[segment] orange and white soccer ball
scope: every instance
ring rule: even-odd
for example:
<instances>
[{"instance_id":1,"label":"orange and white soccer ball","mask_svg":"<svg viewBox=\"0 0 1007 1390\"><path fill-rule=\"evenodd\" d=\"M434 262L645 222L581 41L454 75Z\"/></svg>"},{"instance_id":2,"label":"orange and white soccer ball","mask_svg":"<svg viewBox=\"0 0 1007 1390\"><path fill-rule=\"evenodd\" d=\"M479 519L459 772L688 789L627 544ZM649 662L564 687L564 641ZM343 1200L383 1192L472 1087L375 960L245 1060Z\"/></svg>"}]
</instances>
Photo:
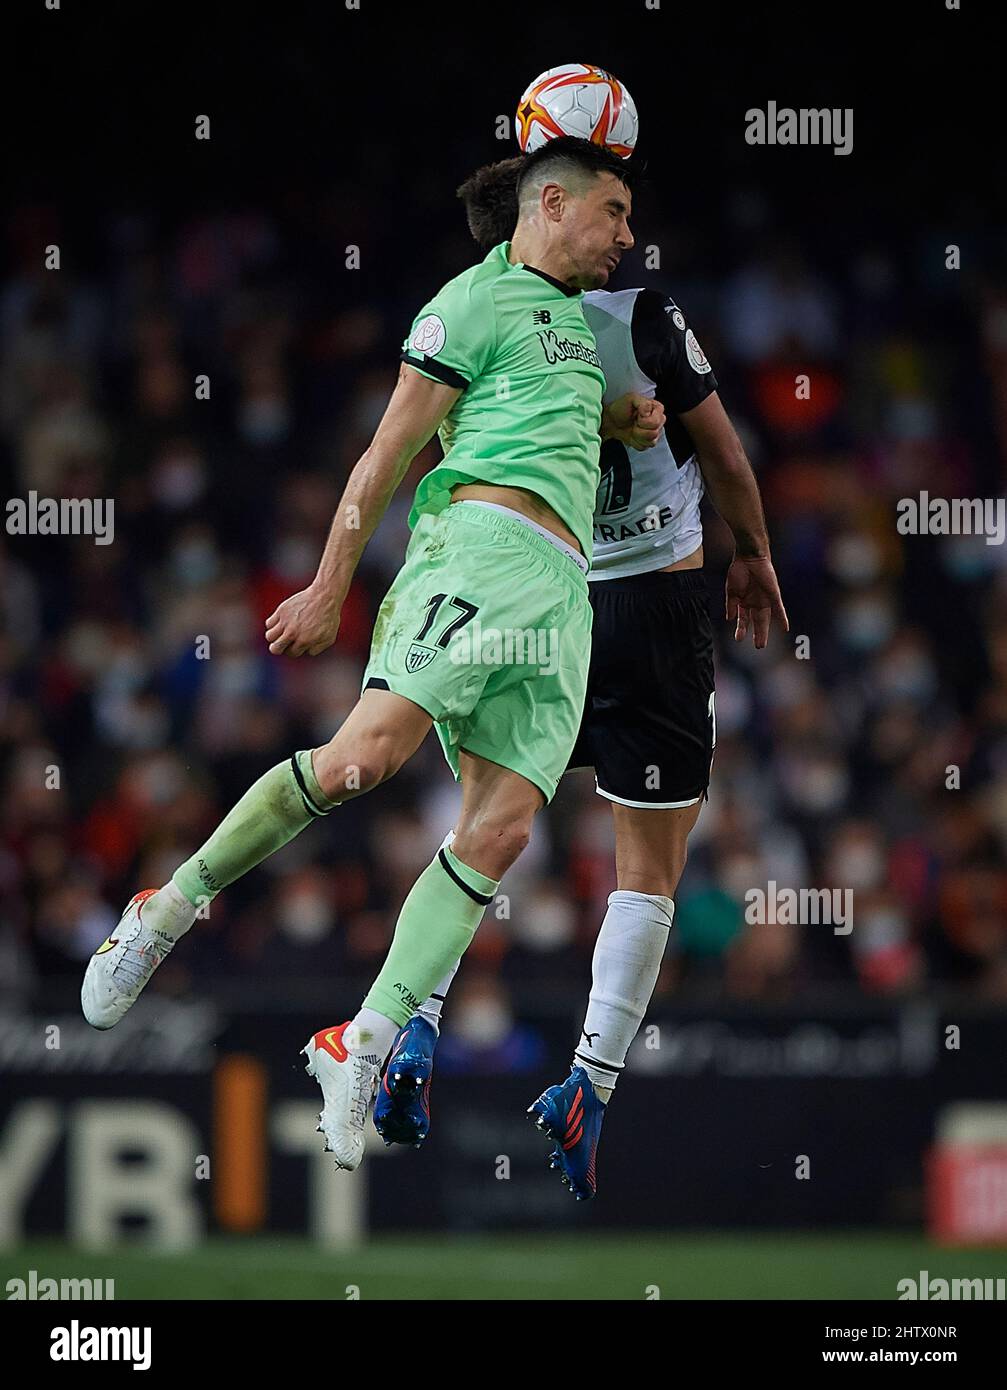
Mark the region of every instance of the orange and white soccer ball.
<instances>
[{"instance_id":1,"label":"orange and white soccer ball","mask_svg":"<svg viewBox=\"0 0 1007 1390\"><path fill-rule=\"evenodd\" d=\"M532 152L554 137L567 136L582 138L607 147L624 158L631 156L638 137L639 123L635 103L620 80L601 68L585 64L567 64L544 71L528 86L519 103L515 119L517 140L522 152Z\"/></svg>"}]
</instances>

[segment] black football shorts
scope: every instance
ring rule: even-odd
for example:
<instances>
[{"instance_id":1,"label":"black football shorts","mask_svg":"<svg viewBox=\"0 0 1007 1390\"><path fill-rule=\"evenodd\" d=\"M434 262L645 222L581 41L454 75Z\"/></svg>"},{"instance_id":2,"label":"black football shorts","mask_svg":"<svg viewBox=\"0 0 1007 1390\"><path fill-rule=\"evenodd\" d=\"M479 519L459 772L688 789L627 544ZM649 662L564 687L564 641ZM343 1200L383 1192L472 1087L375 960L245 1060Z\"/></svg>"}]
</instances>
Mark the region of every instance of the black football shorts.
<instances>
[{"instance_id":1,"label":"black football shorts","mask_svg":"<svg viewBox=\"0 0 1007 1390\"><path fill-rule=\"evenodd\" d=\"M581 729L568 767L594 767L599 793L610 800L633 807L664 809L693 805L707 794L716 739L713 650L708 584L703 570L686 570L595 581L589 585L594 617L588 687Z\"/></svg>"}]
</instances>

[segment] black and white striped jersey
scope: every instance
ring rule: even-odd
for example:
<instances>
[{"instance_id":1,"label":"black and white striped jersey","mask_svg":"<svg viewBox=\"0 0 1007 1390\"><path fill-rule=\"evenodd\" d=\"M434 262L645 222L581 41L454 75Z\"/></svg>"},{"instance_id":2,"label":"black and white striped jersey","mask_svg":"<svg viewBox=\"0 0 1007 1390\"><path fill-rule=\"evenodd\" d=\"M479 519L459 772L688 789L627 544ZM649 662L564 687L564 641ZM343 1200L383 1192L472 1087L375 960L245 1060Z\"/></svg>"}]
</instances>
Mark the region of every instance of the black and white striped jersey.
<instances>
[{"instance_id":1,"label":"black and white striped jersey","mask_svg":"<svg viewBox=\"0 0 1007 1390\"><path fill-rule=\"evenodd\" d=\"M593 566L589 578L596 581L654 571L688 556L703 542L700 512L703 482L694 447L678 415L696 406L718 388L711 366L677 305L661 292L640 288L614 292L590 291L583 296L583 312L595 337L606 380L605 404L631 391L659 399L667 412L667 426L655 447L639 452L611 439L602 443L600 461L602 473L593 522Z\"/></svg>"}]
</instances>

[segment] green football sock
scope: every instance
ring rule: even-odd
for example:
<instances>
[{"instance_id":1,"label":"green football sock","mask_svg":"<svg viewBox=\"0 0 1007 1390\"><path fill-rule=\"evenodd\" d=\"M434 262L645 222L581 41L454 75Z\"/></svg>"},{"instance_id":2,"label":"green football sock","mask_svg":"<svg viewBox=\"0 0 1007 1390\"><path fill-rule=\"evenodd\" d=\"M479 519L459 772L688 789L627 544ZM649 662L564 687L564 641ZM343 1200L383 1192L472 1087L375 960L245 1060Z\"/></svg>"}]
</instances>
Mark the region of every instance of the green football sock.
<instances>
[{"instance_id":1,"label":"green football sock","mask_svg":"<svg viewBox=\"0 0 1007 1390\"><path fill-rule=\"evenodd\" d=\"M331 811L336 805L325 796L313 772L310 749L294 754L289 761L276 765L257 780L228 814L202 847L174 873L173 882L189 901L197 907L213 898L223 889L291 840L312 822Z\"/></svg>"},{"instance_id":2,"label":"green football sock","mask_svg":"<svg viewBox=\"0 0 1007 1390\"><path fill-rule=\"evenodd\" d=\"M402 906L386 960L363 1004L403 1027L449 969L466 950L499 884L462 863L448 846L442 846L433 862L421 873Z\"/></svg>"}]
</instances>

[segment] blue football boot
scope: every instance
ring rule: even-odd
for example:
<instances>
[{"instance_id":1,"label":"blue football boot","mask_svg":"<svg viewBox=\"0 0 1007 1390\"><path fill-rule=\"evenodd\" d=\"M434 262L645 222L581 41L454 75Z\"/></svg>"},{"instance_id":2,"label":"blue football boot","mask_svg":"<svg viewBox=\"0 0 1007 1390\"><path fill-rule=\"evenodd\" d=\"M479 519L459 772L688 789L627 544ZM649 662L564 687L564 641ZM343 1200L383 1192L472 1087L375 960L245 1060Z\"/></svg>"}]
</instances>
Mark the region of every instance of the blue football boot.
<instances>
[{"instance_id":1,"label":"blue football boot","mask_svg":"<svg viewBox=\"0 0 1007 1390\"><path fill-rule=\"evenodd\" d=\"M395 1143L418 1147L427 1136L430 1125L430 1090L434 1052L438 1035L432 1025L420 1015L415 1015L397 1034L376 1095L373 1114L375 1128L388 1146Z\"/></svg>"},{"instance_id":2,"label":"blue football boot","mask_svg":"<svg viewBox=\"0 0 1007 1390\"><path fill-rule=\"evenodd\" d=\"M590 1080L582 1067L574 1066L568 1079L561 1084L550 1087L530 1106L527 1113L542 1132L558 1145L550 1155L550 1167L559 1170L561 1179L578 1201L591 1199L596 1194L596 1150L606 1107L598 1098Z\"/></svg>"}]
</instances>

